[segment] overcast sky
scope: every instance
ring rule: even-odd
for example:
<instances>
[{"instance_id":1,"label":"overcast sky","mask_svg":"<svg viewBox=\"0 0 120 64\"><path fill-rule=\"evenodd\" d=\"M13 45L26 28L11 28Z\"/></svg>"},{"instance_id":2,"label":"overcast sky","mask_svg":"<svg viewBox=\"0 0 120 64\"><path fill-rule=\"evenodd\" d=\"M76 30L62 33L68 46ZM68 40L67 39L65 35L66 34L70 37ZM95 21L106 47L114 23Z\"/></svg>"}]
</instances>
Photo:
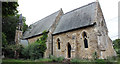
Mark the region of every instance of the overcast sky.
<instances>
[{"instance_id":1,"label":"overcast sky","mask_svg":"<svg viewBox=\"0 0 120 64\"><path fill-rule=\"evenodd\" d=\"M18 0L19 7L18 8L20 14L22 13L23 16L26 17L26 24L30 25L31 24L51 14L59 10L60 10L61 7L64 13L65 13L77 8L92 2L97 1L95 0ZM113 40L117 38L118 38L118 1L120 1L120 0L99 0L100 5L105 19L106 21L109 33L108 33L111 39Z\"/></svg>"}]
</instances>

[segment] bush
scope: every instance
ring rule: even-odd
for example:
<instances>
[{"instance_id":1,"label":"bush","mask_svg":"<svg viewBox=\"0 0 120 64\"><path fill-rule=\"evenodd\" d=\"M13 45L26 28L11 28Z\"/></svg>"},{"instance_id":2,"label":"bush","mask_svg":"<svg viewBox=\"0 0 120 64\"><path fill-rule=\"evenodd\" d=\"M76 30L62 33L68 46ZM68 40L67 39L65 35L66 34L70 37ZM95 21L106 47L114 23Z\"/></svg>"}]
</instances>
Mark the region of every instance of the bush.
<instances>
[{"instance_id":1,"label":"bush","mask_svg":"<svg viewBox=\"0 0 120 64\"><path fill-rule=\"evenodd\" d=\"M59 57L55 60L58 62L62 62L64 59L64 57Z\"/></svg>"},{"instance_id":2,"label":"bush","mask_svg":"<svg viewBox=\"0 0 120 64\"><path fill-rule=\"evenodd\" d=\"M64 59L64 57L58 57L58 58L52 55L50 55L49 58L52 59L53 62L62 62Z\"/></svg>"},{"instance_id":3,"label":"bush","mask_svg":"<svg viewBox=\"0 0 120 64\"><path fill-rule=\"evenodd\" d=\"M26 59L29 59L30 58L29 55L29 47L28 46L24 48L22 52L22 54L24 57L22 58Z\"/></svg>"},{"instance_id":4,"label":"bush","mask_svg":"<svg viewBox=\"0 0 120 64\"><path fill-rule=\"evenodd\" d=\"M24 54L25 59L34 59L32 60L36 59L43 58L44 53L46 49L47 48L43 47L43 45L38 43L33 43L24 48L23 52L21 53Z\"/></svg>"},{"instance_id":5,"label":"bush","mask_svg":"<svg viewBox=\"0 0 120 64\"><path fill-rule=\"evenodd\" d=\"M2 49L5 57L10 58L14 58L14 51L12 49L12 45L8 45L10 46L7 46Z\"/></svg>"},{"instance_id":6,"label":"bush","mask_svg":"<svg viewBox=\"0 0 120 64\"><path fill-rule=\"evenodd\" d=\"M29 46L30 50L29 48L29 53L30 59L37 59L42 58L44 53L42 47L39 43L34 43Z\"/></svg>"},{"instance_id":7,"label":"bush","mask_svg":"<svg viewBox=\"0 0 120 64\"><path fill-rule=\"evenodd\" d=\"M82 61L79 59L71 59L72 64L73 63L77 63Z\"/></svg>"},{"instance_id":8,"label":"bush","mask_svg":"<svg viewBox=\"0 0 120 64\"><path fill-rule=\"evenodd\" d=\"M46 31L44 31L42 36L36 41L34 43L30 44L26 47L24 49L22 53L23 55L24 53L25 59L34 59L35 60L36 59L43 58L44 53L47 47L46 46L47 35Z\"/></svg>"},{"instance_id":9,"label":"bush","mask_svg":"<svg viewBox=\"0 0 120 64\"><path fill-rule=\"evenodd\" d=\"M3 48L3 50L5 57L12 58L18 58L23 56L21 53L23 49L23 46L18 44L16 45L8 45Z\"/></svg>"},{"instance_id":10,"label":"bush","mask_svg":"<svg viewBox=\"0 0 120 64\"><path fill-rule=\"evenodd\" d=\"M96 50L93 54L93 60L99 59L97 57L97 53Z\"/></svg>"}]
</instances>

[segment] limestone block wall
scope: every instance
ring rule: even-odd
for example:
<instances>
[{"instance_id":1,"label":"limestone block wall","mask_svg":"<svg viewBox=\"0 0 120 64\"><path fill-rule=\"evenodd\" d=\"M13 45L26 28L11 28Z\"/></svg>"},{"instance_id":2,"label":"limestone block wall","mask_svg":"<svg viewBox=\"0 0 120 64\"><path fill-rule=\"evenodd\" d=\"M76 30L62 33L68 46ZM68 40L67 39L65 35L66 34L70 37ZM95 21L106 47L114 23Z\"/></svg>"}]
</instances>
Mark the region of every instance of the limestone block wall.
<instances>
[{"instance_id":1,"label":"limestone block wall","mask_svg":"<svg viewBox=\"0 0 120 64\"><path fill-rule=\"evenodd\" d=\"M42 36L41 35L39 36L38 36L31 38L28 39L29 44L33 43L38 39Z\"/></svg>"},{"instance_id":2,"label":"limestone block wall","mask_svg":"<svg viewBox=\"0 0 120 64\"><path fill-rule=\"evenodd\" d=\"M96 16L96 22L95 20L96 24L95 30L97 34L97 36L96 34L98 41L98 47L100 52L98 53L100 53L100 57L98 58L102 59L106 59L108 57L116 56L116 53L114 49L112 44L112 40L110 39L108 35L108 31L107 27L103 14L99 3L98 2L96 13L97 11Z\"/></svg>"},{"instance_id":3,"label":"limestone block wall","mask_svg":"<svg viewBox=\"0 0 120 64\"><path fill-rule=\"evenodd\" d=\"M94 25L93 27L89 27L85 28L72 31L56 35L53 36L53 55L57 57L63 56L62 57L68 58L68 50L67 46L69 42L71 46L71 57L69 58L80 58L84 59L85 58L92 59L94 51L95 52L99 52L98 47L97 41L97 37L95 33L96 33L94 30ZM89 48L85 48L84 45L84 40L82 35L84 31L87 33L88 47ZM58 45L57 41L58 37L60 40L60 49L58 49Z\"/></svg>"}]
</instances>

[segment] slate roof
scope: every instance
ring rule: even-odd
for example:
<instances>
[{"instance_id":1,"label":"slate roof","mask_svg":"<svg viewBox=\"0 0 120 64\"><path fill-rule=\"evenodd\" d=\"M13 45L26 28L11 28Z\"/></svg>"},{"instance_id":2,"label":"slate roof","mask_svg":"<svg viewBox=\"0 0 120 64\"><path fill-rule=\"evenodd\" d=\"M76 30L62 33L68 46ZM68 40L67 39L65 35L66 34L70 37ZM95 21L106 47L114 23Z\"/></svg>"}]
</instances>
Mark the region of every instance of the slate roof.
<instances>
[{"instance_id":1,"label":"slate roof","mask_svg":"<svg viewBox=\"0 0 120 64\"><path fill-rule=\"evenodd\" d=\"M64 14L60 20L54 32L53 31L53 35L56 34L60 33L74 29L82 27L87 26L94 24L92 21L95 19L95 15L96 9L95 11L96 7L96 4L98 3L95 2L93 2L89 4L81 7L73 10Z\"/></svg>"},{"instance_id":2,"label":"slate roof","mask_svg":"<svg viewBox=\"0 0 120 64\"><path fill-rule=\"evenodd\" d=\"M49 31L49 29L55 21L56 18L60 11L60 10L44 18L43 19L36 22L30 25L30 26L24 34L23 37L24 39L27 38L41 34L44 30Z\"/></svg>"}]
</instances>

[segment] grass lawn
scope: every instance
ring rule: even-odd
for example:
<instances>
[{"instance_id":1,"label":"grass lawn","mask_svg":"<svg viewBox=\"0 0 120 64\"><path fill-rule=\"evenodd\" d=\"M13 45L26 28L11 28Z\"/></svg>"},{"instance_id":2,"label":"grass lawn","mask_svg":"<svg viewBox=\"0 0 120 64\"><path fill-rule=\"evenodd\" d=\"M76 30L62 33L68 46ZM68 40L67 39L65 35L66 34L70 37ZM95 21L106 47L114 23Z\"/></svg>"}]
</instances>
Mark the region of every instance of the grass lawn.
<instances>
[{"instance_id":1,"label":"grass lawn","mask_svg":"<svg viewBox=\"0 0 120 64\"><path fill-rule=\"evenodd\" d=\"M50 59L40 58L42 59L34 60L30 60L16 59L4 59L2 60L2 64L59 64L57 63L62 64L64 64L62 62L58 63L60 62L54 62L52 61L54 60ZM118 60L118 63L116 62L111 62L107 63L106 61L102 60L93 61L81 60L75 59L71 60L71 63L74 63L72 64L77 63L81 63L86 64L84 63L92 64L120 64L120 57ZM96 63L96 62L97 62L98 63Z\"/></svg>"},{"instance_id":2,"label":"grass lawn","mask_svg":"<svg viewBox=\"0 0 120 64\"><path fill-rule=\"evenodd\" d=\"M28 60L18 59L3 59L2 62L34 62L32 60Z\"/></svg>"},{"instance_id":3,"label":"grass lawn","mask_svg":"<svg viewBox=\"0 0 120 64\"><path fill-rule=\"evenodd\" d=\"M17 59L3 59L2 62L2 64L57 64L59 63L57 62L51 62L54 60L50 59L43 59L33 60L29 60ZM58 64L63 64L64 63L60 63Z\"/></svg>"},{"instance_id":4,"label":"grass lawn","mask_svg":"<svg viewBox=\"0 0 120 64\"><path fill-rule=\"evenodd\" d=\"M53 60L51 59L43 59L33 60L29 60L17 59L3 59L2 62L51 62Z\"/></svg>"}]
</instances>

